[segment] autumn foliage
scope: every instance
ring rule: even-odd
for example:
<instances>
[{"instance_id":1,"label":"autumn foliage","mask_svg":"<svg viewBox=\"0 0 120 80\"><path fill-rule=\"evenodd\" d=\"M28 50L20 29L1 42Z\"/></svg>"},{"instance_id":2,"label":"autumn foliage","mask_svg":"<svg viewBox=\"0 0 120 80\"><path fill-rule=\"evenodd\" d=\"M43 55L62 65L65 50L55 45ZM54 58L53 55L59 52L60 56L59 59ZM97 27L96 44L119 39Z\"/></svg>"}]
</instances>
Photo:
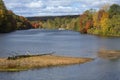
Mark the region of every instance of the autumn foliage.
<instances>
[{"instance_id":1,"label":"autumn foliage","mask_svg":"<svg viewBox=\"0 0 120 80\"><path fill-rule=\"evenodd\" d=\"M80 32L83 33L87 33L87 30L91 28L93 26L92 13L92 12L87 10L87 11L84 12L80 17Z\"/></svg>"},{"instance_id":2,"label":"autumn foliage","mask_svg":"<svg viewBox=\"0 0 120 80\"><path fill-rule=\"evenodd\" d=\"M108 7L110 8L106 8L109 6L105 7L107 6L101 8L99 11L92 10L88 10L83 13L80 18L80 32L83 33L87 33L99 35L108 36L120 36L120 5L114 4L110 6Z\"/></svg>"},{"instance_id":3,"label":"autumn foliage","mask_svg":"<svg viewBox=\"0 0 120 80\"><path fill-rule=\"evenodd\" d=\"M42 28L42 22L40 21L35 21L31 22L31 23L34 29L35 28Z\"/></svg>"},{"instance_id":4,"label":"autumn foliage","mask_svg":"<svg viewBox=\"0 0 120 80\"><path fill-rule=\"evenodd\" d=\"M15 30L28 29L32 28L32 26L29 21L25 18L21 16L19 16L15 14L10 10L6 10L8 9L6 8L3 1L1 0L0 1L0 33L4 33L14 31Z\"/></svg>"}]
</instances>

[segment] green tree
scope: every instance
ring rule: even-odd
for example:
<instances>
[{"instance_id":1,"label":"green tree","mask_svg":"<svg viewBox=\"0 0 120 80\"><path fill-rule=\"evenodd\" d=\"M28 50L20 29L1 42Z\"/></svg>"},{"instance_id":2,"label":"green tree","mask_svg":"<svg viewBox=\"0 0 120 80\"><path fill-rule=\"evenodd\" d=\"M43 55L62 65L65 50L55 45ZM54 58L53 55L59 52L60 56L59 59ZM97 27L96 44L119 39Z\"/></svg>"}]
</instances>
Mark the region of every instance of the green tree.
<instances>
[{"instance_id":1,"label":"green tree","mask_svg":"<svg viewBox=\"0 0 120 80\"><path fill-rule=\"evenodd\" d=\"M110 6L109 13L111 19L114 15L120 15L120 5L116 4L112 4L114 5Z\"/></svg>"},{"instance_id":2,"label":"green tree","mask_svg":"<svg viewBox=\"0 0 120 80\"><path fill-rule=\"evenodd\" d=\"M120 35L120 15L114 15L110 20L109 27L110 25L110 30L112 34L116 34Z\"/></svg>"}]
</instances>

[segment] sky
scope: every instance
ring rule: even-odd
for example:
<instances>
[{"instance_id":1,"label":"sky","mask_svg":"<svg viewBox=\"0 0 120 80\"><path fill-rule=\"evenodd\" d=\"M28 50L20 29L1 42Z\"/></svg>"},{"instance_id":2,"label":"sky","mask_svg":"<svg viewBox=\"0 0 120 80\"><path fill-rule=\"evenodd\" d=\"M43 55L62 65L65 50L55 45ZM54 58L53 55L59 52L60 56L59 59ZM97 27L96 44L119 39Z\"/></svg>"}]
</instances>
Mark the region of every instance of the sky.
<instances>
[{"instance_id":1,"label":"sky","mask_svg":"<svg viewBox=\"0 0 120 80\"><path fill-rule=\"evenodd\" d=\"M85 10L94 9L98 10L102 6L105 4L110 4L110 5L115 3L120 4L120 0L2 0L4 1L7 8L7 9L11 10L18 15L21 15L26 17L31 16L48 16L63 15L74 15L83 13Z\"/></svg>"}]
</instances>

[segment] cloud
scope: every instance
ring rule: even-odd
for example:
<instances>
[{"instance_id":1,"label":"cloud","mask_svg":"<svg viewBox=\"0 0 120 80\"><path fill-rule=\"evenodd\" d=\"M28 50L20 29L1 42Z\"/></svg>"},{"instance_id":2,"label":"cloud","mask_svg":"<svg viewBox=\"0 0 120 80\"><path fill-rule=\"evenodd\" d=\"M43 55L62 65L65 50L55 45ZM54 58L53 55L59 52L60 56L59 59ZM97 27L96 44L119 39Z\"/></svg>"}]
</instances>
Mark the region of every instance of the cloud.
<instances>
[{"instance_id":1,"label":"cloud","mask_svg":"<svg viewBox=\"0 0 120 80\"><path fill-rule=\"evenodd\" d=\"M98 9L102 6L107 3L111 4L115 4L114 3L120 4L120 1L118 0L4 0L5 3L8 9L13 10L16 14L26 16L37 16L52 15L65 15L80 14L86 10L89 9L93 8L94 9Z\"/></svg>"},{"instance_id":2,"label":"cloud","mask_svg":"<svg viewBox=\"0 0 120 80\"><path fill-rule=\"evenodd\" d=\"M27 4L26 3L26 7L31 8L40 8L44 5L42 1L34 1L32 2L31 2Z\"/></svg>"}]
</instances>

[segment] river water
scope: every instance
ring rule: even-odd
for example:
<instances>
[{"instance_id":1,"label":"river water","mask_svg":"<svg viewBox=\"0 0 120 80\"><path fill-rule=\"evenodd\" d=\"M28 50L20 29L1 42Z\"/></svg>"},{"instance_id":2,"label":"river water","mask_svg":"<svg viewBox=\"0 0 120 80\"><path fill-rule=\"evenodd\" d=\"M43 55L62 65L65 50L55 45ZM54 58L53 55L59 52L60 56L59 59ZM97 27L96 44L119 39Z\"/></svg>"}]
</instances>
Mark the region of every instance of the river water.
<instances>
[{"instance_id":1,"label":"river water","mask_svg":"<svg viewBox=\"0 0 120 80\"><path fill-rule=\"evenodd\" d=\"M110 37L108 38L89 35L80 34L79 32L70 31L62 30L47 30L33 29L29 29L31 30L26 30L16 31L11 33L5 34L0 34L0 57L4 57L21 54L27 54L25 53L33 54L48 53L53 52L58 55L70 56L77 57L86 57L95 58L95 60L91 62L79 65L66 66L62 67L55 67L39 69L30 70L26 71L16 72L0 72L0 80L120 80L120 60L108 60L100 58L97 55L98 50L103 49L116 50L120 50L120 38L114 38Z\"/></svg>"}]
</instances>

